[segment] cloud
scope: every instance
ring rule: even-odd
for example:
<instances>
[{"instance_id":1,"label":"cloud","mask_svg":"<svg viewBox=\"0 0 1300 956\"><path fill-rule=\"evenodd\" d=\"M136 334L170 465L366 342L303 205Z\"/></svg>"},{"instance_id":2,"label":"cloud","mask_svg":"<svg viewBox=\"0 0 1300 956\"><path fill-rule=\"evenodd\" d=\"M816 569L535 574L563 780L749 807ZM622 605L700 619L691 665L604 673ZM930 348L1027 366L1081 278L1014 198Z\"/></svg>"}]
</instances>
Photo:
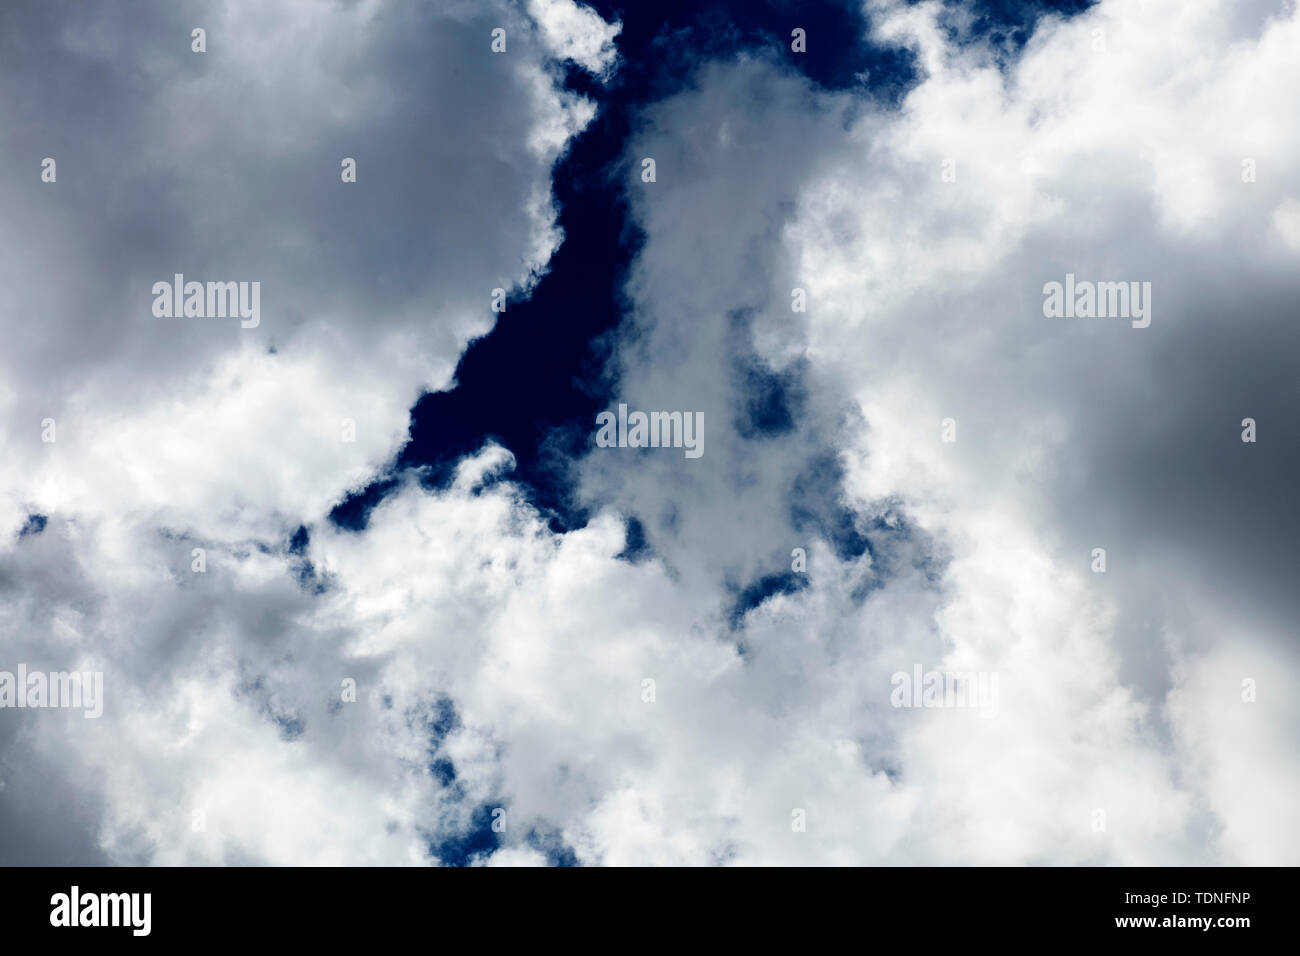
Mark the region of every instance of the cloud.
<instances>
[{"instance_id":1,"label":"cloud","mask_svg":"<svg viewBox=\"0 0 1300 956\"><path fill-rule=\"evenodd\" d=\"M406 440L409 409L423 389L447 386L464 344L490 327L493 288L524 292L536 282L561 239L550 193L550 168L594 113L590 103L563 89L556 49L603 69L606 55L570 32L594 29L590 15L553 10L543 44L526 42L539 28L513 5L452 3L396 9L377 4L136 5L128 24L118 6L16 5L4 10L3 152L10 157L0 190L12 226L0 257L0 276L12 291L0 313L7 337L0 372L0 492L6 592L16 603L3 639L5 660L46 659L55 670L83 657L105 670L117 705L118 738L92 731L6 721L7 766L62 765L66 774L91 774L85 812L67 829L67 846L7 844L16 858L72 859L88 844L118 860L214 861L323 853L331 860L412 860L409 829L395 855L380 840L320 846L319 833L345 825L324 769L276 765L282 740L264 718L279 707L239 689L244 672L270 666L253 651L311 608L282 541L381 470ZM153 284L178 272L195 281L260 281L263 313L256 329L223 319L159 319L152 314ZM177 844L194 800L207 807L222 843ZM39 806L38 777L11 769L3 798L12 806ZM293 816L324 799L319 830L292 831ZM500 25L518 39L506 56L490 52L490 31ZM142 815L141 782L176 802ZM49 516L46 534L16 538L31 512ZM207 577L190 571L194 547L209 554ZM190 50L194 27L206 29L207 52ZM261 766L271 790L238 775ZM232 805L242 805L242 825L217 819ZM57 161L55 182L40 179L46 156ZM357 162L356 183L341 179L344 158ZM333 697L341 676L324 655ZM242 803L271 798L261 817ZM49 645L50 617L66 637Z\"/></svg>"},{"instance_id":2,"label":"cloud","mask_svg":"<svg viewBox=\"0 0 1300 956\"><path fill-rule=\"evenodd\" d=\"M143 509L159 522L267 533L269 516L309 517L383 467L405 440L407 411L423 389L446 387L465 343L490 328L492 289L529 289L560 241L550 192L550 167L592 115L592 104L561 89L547 48L520 42L504 56L490 52L490 29L500 24L524 37L535 27L510 5L237 5L152 5L127 27L116 6L21 5L7 14L22 42L6 53L5 151L16 158L0 186L13 226L0 269L9 289L0 416L9 452L0 479L7 498L6 527L23 519L23 508L85 513ZM255 329L224 319L159 319L152 314L152 285L181 273L190 281L260 281L262 320ZM207 53L191 52L190 28L207 30ZM44 156L57 161L57 182L40 181ZM551 26L548 42L565 44L570 23ZM357 161L356 183L342 182L343 159ZM57 443L41 441L47 417L55 422ZM343 442L345 421L352 423L356 441Z\"/></svg>"},{"instance_id":3,"label":"cloud","mask_svg":"<svg viewBox=\"0 0 1300 956\"><path fill-rule=\"evenodd\" d=\"M575 62L593 74L608 76L617 56L615 40L622 26L617 22L607 23L589 7L569 0L530 0L528 6L529 14L537 23L542 36L554 56Z\"/></svg>"}]
</instances>

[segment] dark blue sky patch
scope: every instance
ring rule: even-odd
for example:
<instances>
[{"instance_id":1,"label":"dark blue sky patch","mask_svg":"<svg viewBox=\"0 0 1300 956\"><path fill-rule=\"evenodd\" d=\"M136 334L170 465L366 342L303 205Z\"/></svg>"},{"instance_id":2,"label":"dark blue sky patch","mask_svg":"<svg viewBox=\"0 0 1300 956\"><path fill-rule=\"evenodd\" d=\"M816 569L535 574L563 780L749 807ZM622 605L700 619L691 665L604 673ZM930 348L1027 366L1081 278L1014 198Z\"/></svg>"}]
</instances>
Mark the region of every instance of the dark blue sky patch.
<instances>
[{"instance_id":1,"label":"dark blue sky patch","mask_svg":"<svg viewBox=\"0 0 1300 956\"><path fill-rule=\"evenodd\" d=\"M427 753L431 759L428 768L431 775L444 787L453 789L453 799L463 799L464 793L458 782L454 762L443 752L446 738L461 726L461 720L451 698L444 696L439 698L429 707L420 711L418 716L407 717L414 723L422 723L428 736Z\"/></svg>"},{"instance_id":2,"label":"dark blue sky patch","mask_svg":"<svg viewBox=\"0 0 1300 956\"><path fill-rule=\"evenodd\" d=\"M600 387L609 347L599 337L618 321L623 274L635 246L624 233L628 218L621 192L606 180L606 170L614 164L628 129L621 111L606 111L594 121L592 134L580 138L567 160L558 166L554 184L566 237L530 301L510 302L491 332L468 347L457 368L455 389L425 395L413 409L411 438L398 460L399 468L425 467L425 485L445 488L460 457L474 453L492 438L516 455L514 479L522 484L529 500L552 518L554 531L583 525L587 516L570 500L567 465L586 451L596 412L606 406L608 394Z\"/></svg>"},{"instance_id":3,"label":"dark blue sky patch","mask_svg":"<svg viewBox=\"0 0 1300 956\"><path fill-rule=\"evenodd\" d=\"M296 564L293 570L295 579L301 588L314 596L319 596L329 592L330 582L326 576L319 575L311 562L305 560Z\"/></svg>"},{"instance_id":4,"label":"dark blue sky patch","mask_svg":"<svg viewBox=\"0 0 1300 956\"><path fill-rule=\"evenodd\" d=\"M431 704L408 713L408 726L422 726L428 735L428 751L431 755L436 753L446 738L461 726L461 720L451 697L441 696Z\"/></svg>"},{"instance_id":5,"label":"dark blue sky patch","mask_svg":"<svg viewBox=\"0 0 1300 956\"><path fill-rule=\"evenodd\" d=\"M841 561L850 561L872 552L871 543L859 529L857 515L841 501L843 468L837 456L829 451L813 459L795 480L790 499L791 523L796 530L812 533L831 543Z\"/></svg>"},{"instance_id":6,"label":"dark blue sky patch","mask_svg":"<svg viewBox=\"0 0 1300 956\"><path fill-rule=\"evenodd\" d=\"M464 831L433 840L429 844L429 852L444 866L464 867L470 865L476 856L493 852L501 845L501 834L492 831L493 810L503 805L497 802L478 806L472 813L469 827Z\"/></svg>"},{"instance_id":7,"label":"dark blue sky patch","mask_svg":"<svg viewBox=\"0 0 1300 956\"><path fill-rule=\"evenodd\" d=\"M789 571L767 575L738 590L736 599L729 614L729 622L733 629L739 627L746 613L758 607L769 598L775 595L796 593L809 585L807 575Z\"/></svg>"},{"instance_id":8,"label":"dark blue sky patch","mask_svg":"<svg viewBox=\"0 0 1300 956\"><path fill-rule=\"evenodd\" d=\"M974 39L986 40L1012 54L1018 54L1030 37L1039 18L1046 14L1055 14L1065 17L1071 17L1083 12L1095 4L1095 0L944 0L945 7L972 19L966 31L958 31L954 22L948 22L946 30L947 38L952 42ZM914 5L922 0L907 0Z\"/></svg>"},{"instance_id":9,"label":"dark blue sky patch","mask_svg":"<svg viewBox=\"0 0 1300 956\"><path fill-rule=\"evenodd\" d=\"M40 514L29 514L24 525L20 530L18 534L19 539L24 537L40 535L45 530L47 523L47 516Z\"/></svg>"},{"instance_id":10,"label":"dark blue sky patch","mask_svg":"<svg viewBox=\"0 0 1300 956\"><path fill-rule=\"evenodd\" d=\"M672 0L650 4L633 4L597 1L591 5L606 19L619 18L625 26L617 41L620 51L635 69L636 81L668 95L677 90L702 60L729 58L742 51L764 51L826 89L849 89L861 86L863 73L869 75L874 92L904 91L916 78L912 53L895 48L870 47L862 42L868 27L856 0L823 0L819 3L788 0L745 0L738 2L710 2L706 0ZM794 28L805 29L807 52L800 54L790 50ZM632 74L625 63L620 69L621 75Z\"/></svg>"},{"instance_id":11,"label":"dark blue sky patch","mask_svg":"<svg viewBox=\"0 0 1300 956\"><path fill-rule=\"evenodd\" d=\"M753 356L736 363L735 377L742 406L736 421L737 432L747 439L753 440L780 436L792 432L802 411L805 396L803 380L803 363L794 364L790 369L777 373Z\"/></svg>"},{"instance_id":12,"label":"dark blue sky patch","mask_svg":"<svg viewBox=\"0 0 1300 956\"><path fill-rule=\"evenodd\" d=\"M653 553L648 543L643 523L637 517L631 517L626 520L625 531L625 545L624 550L614 557L620 560L624 560L632 564L636 564L646 559Z\"/></svg>"},{"instance_id":13,"label":"dark blue sky patch","mask_svg":"<svg viewBox=\"0 0 1300 956\"><path fill-rule=\"evenodd\" d=\"M365 529L371 512L399 483L399 479L390 477L376 480L363 489L347 496L330 511L330 519L336 526L352 532L359 532Z\"/></svg>"},{"instance_id":14,"label":"dark blue sky patch","mask_svg":"<svg viewBox=\"0 0 1300 956\"><path fill-rule=\"evenodd\" d=\"M530 829L526 841L529 846L545 856L549 867L576 867L581 865L574 850L565 843L559 830L544 824L540 824Z\"/></svg>"},{"instance_id":15,"label":"dark blue sky patch","mask_svg":"<svg viewBox=\"0 0 1300 956\"><path fill-rule=\"evenodd\" d=\"M453 761L445 757L438 757L431 762L429 766L430 774L444 787L451 787L456 782L456 774Z\"/></svg>"},{"instance_id":16,"label":"dark blue sky patch","mask_svg":"<svg viewBox=\"0 0 1300 956\"><path fill-rule=\"evenodd\" d=\"M293 559L289 567L300 587L316 596L326 593L329 589L330 583L327 576L318 574L313 564L306 556L310 543L310 535L306 526L300 526L290 538L287 549L288 553Z\"/></svg>"}]
</instances>

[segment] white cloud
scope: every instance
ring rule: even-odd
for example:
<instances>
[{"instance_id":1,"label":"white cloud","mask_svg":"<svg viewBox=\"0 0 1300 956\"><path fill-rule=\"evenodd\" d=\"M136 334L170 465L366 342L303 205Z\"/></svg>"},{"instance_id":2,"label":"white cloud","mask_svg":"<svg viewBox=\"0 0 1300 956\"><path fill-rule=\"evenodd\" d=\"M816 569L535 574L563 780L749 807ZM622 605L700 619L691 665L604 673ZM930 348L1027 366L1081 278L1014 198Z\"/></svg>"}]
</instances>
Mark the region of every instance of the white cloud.
<instances>
[{"instance_id":1,"label":"white cloud","mask_svg":"<svg viewBox=\"0 0 1300 956\"><path fill-rule=\"evenodd\" d=\"M607 77L617 58L615 39L621 30L620 22L607 23L589 7L571 0L529 0L528 12L536 21L549 50L558 58L572 60L594 74Z\"/></svg>"}]
</instances>

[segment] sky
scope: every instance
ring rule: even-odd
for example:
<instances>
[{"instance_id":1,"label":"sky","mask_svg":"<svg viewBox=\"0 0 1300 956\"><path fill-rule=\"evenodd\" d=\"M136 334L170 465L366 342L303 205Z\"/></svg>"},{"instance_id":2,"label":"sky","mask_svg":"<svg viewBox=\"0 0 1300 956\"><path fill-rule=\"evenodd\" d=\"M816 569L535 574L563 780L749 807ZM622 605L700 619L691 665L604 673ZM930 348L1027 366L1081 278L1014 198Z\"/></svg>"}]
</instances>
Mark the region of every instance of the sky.
<instances>
[{"instance_id":1,"label":"sky","mask_svg":"<svg viewBox=\"0 0 1300 956\"><path fill-rule=\"evenodd\" d=\"M1299 548L1300 250L1300 13L1294 0L987 2L848 0L624 4L564 0L16 2L0 5L0 510L0 863L12 865L1296 865L1300 744ZM182 281L258 283L257 316L160 314L155 286ZM102 674L102 708L17 706L4 694L22 672ZM598 416L623 409L698 421L698 450L603 441ZM1131 308L1051 310L1049 288L1123 282Z\"/></svg>"}]
</instances>

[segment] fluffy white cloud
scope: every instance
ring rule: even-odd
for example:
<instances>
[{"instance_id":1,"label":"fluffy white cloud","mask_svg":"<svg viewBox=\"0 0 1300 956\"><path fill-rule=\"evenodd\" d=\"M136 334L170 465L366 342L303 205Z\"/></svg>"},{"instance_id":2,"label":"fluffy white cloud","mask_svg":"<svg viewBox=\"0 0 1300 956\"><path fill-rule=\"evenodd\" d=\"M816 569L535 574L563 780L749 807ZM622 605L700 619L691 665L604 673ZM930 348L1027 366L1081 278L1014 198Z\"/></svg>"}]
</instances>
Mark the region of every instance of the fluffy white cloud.
<instances>
[{"instance_id":1,"label":"fluffy white cloud","mask_svg":"<svg viewBox=\"0 0 1300 956\"><path fill-rule=\"evenodd\" d=\"M617 58L615 40L622 26L617 22L607 23L590 8L573 0L529 0L528 13L536 20L542 36L551 52L559 58L572 60L594 74L607 77Z\"/></svg>"},{"instance_id":2,"label":"fluffy white cloud","mask_svg":"<svg viewBox=\"0 0 1300 956\"><path fill-rule=\"evenodd\" d=\"M1294 202L1294 181L1282 173L1300 135L1284 104L1297 81L1300 22L1293 5L1258 5L1252 19L1230 4L1204 4L1188 17L1173 3L1101 4L1068 22L1043 22L1019 59L1005 70L981 47L952 47L938 6L880 7L879 35L913 45L928 75L884 124L864 124L860 146L846 144L802 190L800 208L786 234L812 293L806 347L860 407L867 427L850 437L849 486L864 502L897 495L913 521L951 545L950 602L940 619L955 657L1005 669L1004 697L1026 706L1013 728L1021 742L934 735L909 764L989 774L982 786L951 786L949 812L971 814L966 832L988 840L966 859L1146 862L1278 862L1300 851L1285 819L1249 793L1286 793L1296 778L1289 696L1280 687L1244 704L1239 682L1262 666L1290 672L1295 604L1281 573L1289 547L1266 529L1295 515L1280 488L1292 467L1284 368L1300 350L1294 331L1295 259L1275 210ZM1153 323L1144 330L1122 319L1046 319L1040 287L1069 273L1085 278L1153 282ZM1237 436L1247 415L1271 422L1273 440L1258 453ZM1267 848L1240 832L1263 814L1282 839ZM1252 791L1222 785L1238 762L1249 766ZM1089 806L1108 810L1106 836L1085 831ZM1108 549L1107 577L1089 573L1091 549ZM1192 728L1229 709L1235 715L1210 735ZM1179 772L1188 763L1206 766L1207 790ZM999 844L977 822L997 819L1011 828ZM957 421L957 442L940 442L939 422ZM1232 667L1208 685L1213 660Z\"/></svg>"}]
</instances>

